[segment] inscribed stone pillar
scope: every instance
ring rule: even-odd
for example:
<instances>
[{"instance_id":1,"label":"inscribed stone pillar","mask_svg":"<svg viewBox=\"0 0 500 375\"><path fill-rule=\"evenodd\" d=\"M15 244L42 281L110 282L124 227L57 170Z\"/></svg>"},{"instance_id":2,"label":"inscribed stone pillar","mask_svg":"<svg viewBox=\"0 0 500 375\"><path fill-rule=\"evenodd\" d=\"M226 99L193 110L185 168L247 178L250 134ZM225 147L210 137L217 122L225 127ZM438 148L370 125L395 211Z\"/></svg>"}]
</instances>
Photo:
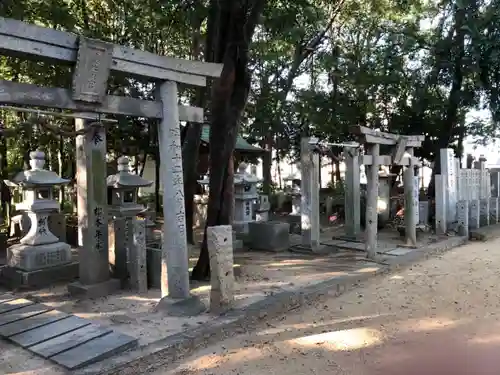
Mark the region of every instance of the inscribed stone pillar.
<instances>
[{"instance_id":1,"label":"inscribed stone pillar","mask_svg":"<svg viewBox=\"0 0 500 375\"><path fill-rule=\"evenodd\" d=\"M499 210L498 203L499 199L495 197L491 197L493 198L490 198L489 208L490 212L490 224L496 224L498 221L498 213L499 215L498 208Z\"/></svg>"},{"instance_id":2,"label":"inscribed stone pillar","mask_svg":"<svg viewBox=\"0 0 500 375\"><path fill-rule=\"evenodd\" d=\"M469 227L472 229L478 229L480 226L480 200L478 199L474 199L469 202Z\"/></svg>"},{"instance_id":3,"label":"inscribed stone pillar","mask_svg":"<svg viewBox=\"0 0 500 375\"><path fill-rule=\"evenodd\" d=\"M414 168L412 164L404 170L404 201L405 206L404 210L405 230L406 240L408 245L416 246L417 241L416 236L416 226L418 222L417 218L418 212L418 179L417 182L417 189L415 192L415 183Z\"/></svg>"},{"instance_id":4,"label":"inscribed stone pillar","mask_svg":"<svg viewBox=\"0 0 500 375\"><path fill-rule=\"evenodd\" d=\"M109 261L112 277L122 280L123 283L128 279L127 258L127 249L129 242L130 231L129 230L129 220L124 217L112 216L110 215L108 227L109 235L108 234L109 254Z\"/></svg>"},{"instance_id":5,"label":"inscribed stone pillar","mask_svg":"<svg viewBox=\"0 0 500 375\"><path fill-rule=\"evenodd\" d=\"M460 236L464 236L468 238L469 236L469 202L466 200L462 200L457 203L458 232Z\"/></svg>"},{"instance_id":6,"label":"inscribed stone pillar","mask_svg":"<svg viewBox=\"0 0 500 375\"><path fill-rule=\"evenodd\" d=\"M483 226L488 226L490 223L490 214L489 203L490 203L488 198L484 198L480 200L480 225Z\"/></svg>"},{"instance_id":7,"label":"inscribed stone pillar","mask_svg":"<svg viewBox=\"0 0 500 375\"><path fill-rule=\"evenodd\" d=\"M232 226L227 225L225 226L207 227L207 244L210 260L211 278L210 311L214 313L221 313L231 308L234 302L234 284L233 261L232 232Z\"/></svg>"},{"instance_id":8,"label":"inscribed stone pillar","mask_svg":"<svg viewBox=\"0 0 500 375\"><path fill-rule=\"evenodd\" d=\"M499 198L500 196L500 172L496 171L492 171L491 173L490 171L490 178L492 190L491 194L493 198L494 197Z\"/></svg>"},{"instance_id":9,"label":"inscribed stone pillar","mask_svg":"<svg viewBox=\"0 0 500 375\"><path fill-rule=\"evenodd\" d=\"M377 249L377 231L378 221L377 204L379 187L378 168L378 158L380 151L380 144L372 144L368 146L367 154L372 156L372 164L365 166L366 171L367 183L366 215L366 229L365 234L366 238L365 243L365 249L369 258L375 258Z\"/></svg>"},{"instance_id":10,"label":"inscribed stone pillar","mask_svg":"<svg viewBox=\"0 0 500 375\"><path fill-rule=\"evenodd\" d=\"M429 220L429 201L419 201L419 219L418 223L420 224L427 225Z\"/></svg>"},{"instance_id":11,"label":"inscribed stone pillar","mask_svg":"<svg viewBox=\"0 0 500 375\"><path fill-rule=\"evenodd\" d=\"M344 150L345 165L346 169L345 174L345 226L346 236L351 237L356 237L361 233L360 220L360 176L359 153L359 148L345 147Z\"/></svg>"},{"instance_id":12,"label":"inscribed stone pillar","mask_svg":"<svg viewBox=\"0 0 500 375\"><path fill-rule=\"evenodd\" d=\"M447 234L447 222L446 217L447 213L446 206L446 185L445 178L441 175L435 175L435 225L437 234Z\"/></svg>"},{"instance_id":13,"label":"inscribed stone pillar","mask_svg":"<svg viewBox=\"0 0 500 375\"><path fill-rule=\"evenodd\" d=\"M301 223L302 245L312 249L314 251L319 247L320 239L319 204L319 154L311 152L311 146L309 143L310 138L301 138L301 172L302 176L301 185Z\"/></svg>"},{"instance_id":14,"label":"inscribed stone pillar","mask_svg":"<svg viewBox=\"0 0 500 375\"><path fill-rule=\"evenodd\" d=\"M162 297L168 296L175 299L189 298L189 281L188 250L186 236L182 161L178 107L177 84L169 81L162 83L159 87L157 99L163 103L162 112L163 117L161 123L158 127L158 134L161 163L160 167L160 175L163 187L163 204L164 218L162 252L162 274L161 283Z\"/></svg>"},{"instance_id":15,"label":"inscribed stone pillar","mask_svg":"<svg viewBox=\"0 0 500 375\"><path fill-rule=\"evenodd\" d=\"M133 290L143 294L148 291L147 280L146 247L146 222L145 218L139 217L135 217L129 220L132 231L132 236L133 240L129 247L129 263L130 285Z\"/></svg>"},{"instance_id":16,"label":"inscribed stone pillar","mask_svg":"<svg viewBox=\"0 0 500 375\"><path fill-rule=\"evenodd\" d=\"M76 130L90 129L86 134L76 136L76 143L77 189L79 260L79 274L80 282L85 285L100 284L110 279L108 250L107 197L106 179L107 175L106 160L106 132L104 127L94 127L89 129L89 125L96 122L97 120L75 119ZM85 117L95 117L95 114L85 114Z\"/></svg>"},{"instance_id":17,"label":"inscribed stone pillar","mask_svg":"<svg viewBox=\"0 0 500 375\"><path fill-rule=\"evenodd\" d=\"M449 148L440 150L441 171L441 176L443 176L444 181L446 198L445 202L446 208L446 217L448 225L453 223L456 219L457 190L456 181L457 181L456 174L456 160L454 156L454 150Z\"/></svg>"}]
</instances>

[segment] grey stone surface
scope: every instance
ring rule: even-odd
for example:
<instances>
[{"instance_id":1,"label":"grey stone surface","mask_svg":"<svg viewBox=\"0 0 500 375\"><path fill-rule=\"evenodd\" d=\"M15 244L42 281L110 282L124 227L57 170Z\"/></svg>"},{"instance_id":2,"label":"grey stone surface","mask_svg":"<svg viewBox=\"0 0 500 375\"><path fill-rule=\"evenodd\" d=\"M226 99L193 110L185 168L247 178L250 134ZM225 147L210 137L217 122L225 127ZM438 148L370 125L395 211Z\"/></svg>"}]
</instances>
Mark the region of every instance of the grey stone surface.
<instances>
[{"instance_id":1,"label":"grey stone surface","mask_svg":"<svg viewBox=\"0 0 500 375\"><path fill-rule=\"evenodd\" d=\"M469 202L469 228L472 229L478 229L480 226L480 202L478 199L474 199L470 201Z\"/></svg>"},{"instance_id":2,"label":"grey stone surface","mask_svg":"<svg viewBox=\"0 0 500 375\"><path fill-rule=\"evenodd\" d=\"M224 226L207 227L207 244L210 261L211 279L210 302L210 311L213 313L220 313L224 312L232 307L234 303L234 288L233 259L232 228L229 224Z\"/></svg>"},{"instance_id":3,"label":"grey stone surface","mask_svg":"<svg viewBox=\"0 0 500 375\"><path fill-rule=\"evenodd\" d=\"M490 203L488 198L484 199L480 199L480 225L482 226L486 226L490 224L490 212L489 203Z\"/></svg>"},{"instance_id":4,"label":"grey stone surface","mask_svg":"<svg viewBox=\"0 0 500 375\"><path fill-rule=\"evenodd\" d=\"M121 289L121 281L117 279L110 279L104 282L96 284L83 284L79 281L72 283L68 285L68 292L74 296L82 299L97 298L106 296Z\"/></svg>"},{"instance_id":5,"label":"grey stone surface","mask_svg":"<svg viewBox=\"0 0 500 375\"><path fill-rule=\"evenodd\" d=\"M52 309L44 305L38 304L33 304L14 310L0 314L0 326L20 320L49 311Z\"/></svg>"},{"instance_id":6,"label":"grey stone surface","mask_svg":"<svg viewBox=\"0 0 500 375\"><path fill-rule=\"evenodd\" d=\"M122 280L128 280L127 257L127 231L128 233L127 227L129 224L127 218L123 217L112 217L108 224L109 262L112 277Z\"/></svg>"},{"instance_id":7,"label":"grey stone surface","mask_svg":"<svg viewBox=\"0 0 500 375\"><path fill-rule=\"evenodd\" d=\"M162 298L155 308L155 311L161 312L167 315L172 316L196 316L208 309L198 296L190 295L190 297L183 299L174 299L167 297Z\"/></svg>"},{"instance_id":8,"label":"grey stone surface","mask_svg":"<svg viewBox=\"0 0 500 375\"><path fill-rule=\"evenodd\" d=\"M413 251L413 249L407 248L397 248L392 250L386 251L383 253L386 254L395 256L399 256L407 254L412 251Z\"/></svg>"},{"instance_id":9,"label":"grey stone surface","mask_svg":"<svg viewBox=\"0 0 500 375\"><path fill-rule=\"evenodd\" d=\"M466 200L465 200L458 201L457 206L458 230L458 233L463 236L467 238L469 237L469 202Z\"/></svg>"},{"instance_id":10,"label":"grey stone surface","mask_svg":"<svg viewBox=\"0 0 500 375\"><path fill-rule=\"evenodd\" d=\"M29 350L43 357L48 358L78 346L91 340L105 335L113 331L109 328L104 327L94 324L88 325L78 329L39 343L30 347Z\"/></svg>"},{"instance_id":11,"label":"grey stone surface","mask_svg":"<svg viewBox=\"0 0 500 375\"><path fill-rule=\"evenodd\" d=\"M26 299L20 298L21 299L17 299L6 301L0 304L0 314L2 314L10 311L15 310L34 304L35 303Z\"/></svg>"},{"instance_id":12,"label":"grey stone surface","mask_svg":"<svg viewBox=\"0 0 500 375\"><path fill-rule=\"evenodd\" d=\"M45 268L53 267L71 263L72 259L71 246L62 242L58 242L50 244L46 244L42 246L18 244L11 246L7 249L7 266L19 269L23 271L33 271Z\"/></svg>"},{"instance_id":13,"label":"grey stone surface","mask_svg":"<svg viewBox=\"0 0 500 375\"><path fill-rule=\"evenodd\" d=\"M148 284L149 288L161 288L161 266L162 252L161 248L146 247L147 276Z\"/></svg>"},{"instance_id":14,"label":"grey stone surface","mask_svg":"<svg viewBox=\"0 0 500 375\"><path fill-rule=\"evenodd\" d=\"M130 285L133 290L142 293L146 293L148 289L147 275L146 234L146 221L142 218L133 218L131 221L133 232L132 236L133 241L129 248L130 259L129 260L129 265Z\"/></svg>"},{"instance_id":15,"label":"grey stone surface","mask_svg":"<svg viewBox=\"0 0 500 375\"><path fill-rule=\"evenodd\" d=\"M28 347L77 329L92 323L88 320L73 316L70 317L27 331L10 337L10 340L23 347Z\"/></svg>"},{"instance_id":16,"label":"grey stone surface","mask_svg":"<svg viewBox=\"0 0 500 375\"><path fill-rule=\"evenodd\" d=\"M79 273L79 262L73 262L64 265L32 271L24 271L10 267L4 267L0 275L0 281L10 288L37 288L49 286L56 282L63 281L72 281L78 277Z\"/></svg>"},{"instance_id":17,"label":"grey stone surface","mask_svg":"<svg viewBox=\"0 0 500 375\"><path fill-rule=\"evenodd\" d=\"M290 246L290 224L277 221L270 221L268 222L259 222L249 223L249 236L250 248L258 250L263 250L279 252L280 251L286 251Z\"/></svg>"},{"instance_id":18,"label":"grey stone surface","mask_svg":"<svg viewBox=\"0 0 500 375\"><path fill-rule=\"evenodd\" d=\"M59 320L69 317L69 315L60 311L55 310L51 310L41 314L24 319L22 321L18 321L7 324L0 326L0 336L9 337L29 330L34 329Z\"/></svg>"},{"instance_id":19,"label":"grey stone surface","mask_svg":"<svg viewBox=\"0 0 500 375\"><path fill-rule=\"evenodd\" d=\"M61 353L52 357L51 360L69 369L76 369L109 357L117 353L137 346L138 339L119 333L113 332L94 339L67 351Z\"/></svg>"}]
</instances>

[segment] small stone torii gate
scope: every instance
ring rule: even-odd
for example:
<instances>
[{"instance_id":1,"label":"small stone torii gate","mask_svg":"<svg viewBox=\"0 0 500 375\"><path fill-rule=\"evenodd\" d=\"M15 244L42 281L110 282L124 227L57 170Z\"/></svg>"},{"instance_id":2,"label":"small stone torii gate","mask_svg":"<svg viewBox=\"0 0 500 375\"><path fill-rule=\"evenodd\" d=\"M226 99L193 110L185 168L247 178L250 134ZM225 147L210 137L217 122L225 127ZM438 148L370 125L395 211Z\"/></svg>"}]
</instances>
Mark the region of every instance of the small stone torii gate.
<instances>
[{"instance_id":1,"label":"small stone torii gate","mask_svg":"<svg viewBox=\"0 0 500 375\"><path fill-rule=\"evenodd\" d=\"M0 17L0 54L73 65L73 76L72 89L42 87L34 85L0 80L0 104L51 108L74 112L76 130L85 130L76 137L77 153L77 192L78 200L80 283L69 286L71 291L95 296L110 293L118 285L110 280L108 246L106 167L106 130L101 126L94 126L101 115L119 115L151 118L162 120L158 131L161 165L161 179L163 187L164 226L162 249L162 297L168 296L174 299L184 299L189 297L188 257L185 222L182 163L179 121L203 122L203 109L178 104L177 83L199 86L205 86L207 77L219 77L223 65L185 60L157 55L147 52L84 37L67 32L36 26L15 20ZM107 82L111 72L158 83L155 101L142 100L128 97L107 95Z\"/></svg>"},{"instance_id":2,"label":"small stone torii gate","mask_svg":"<svg viewBox=\"0 0 500 375\"><path fill-rule=\"evenodd\" d=\"M420 147L426 137L422 135L407 136L378 131L362 126L353 126L350 130L364 146L365 152L359 163L365 165L367 184L365 244L365 249L368 257L374 259L377 253L377 229L378 213L377 206L379 186L379 165L400 165L405 167L403 179L405 202L405 231L408 245L416 246L416 227L418 223L418 192L418 181L415 177L415 168L421 166L418 158L414 157L414 148ZM351 178L355 175L351 173L347 176L352 179L346 182L347 187L359 192L359 178L357 182ZM380 155L380 145L387 145L392 146L392 155ZM359 213L354 212L350 220L360 220L355 218ZM360 168L355 165L351 164L353 168Z\"/></svg>"}]
</instances>

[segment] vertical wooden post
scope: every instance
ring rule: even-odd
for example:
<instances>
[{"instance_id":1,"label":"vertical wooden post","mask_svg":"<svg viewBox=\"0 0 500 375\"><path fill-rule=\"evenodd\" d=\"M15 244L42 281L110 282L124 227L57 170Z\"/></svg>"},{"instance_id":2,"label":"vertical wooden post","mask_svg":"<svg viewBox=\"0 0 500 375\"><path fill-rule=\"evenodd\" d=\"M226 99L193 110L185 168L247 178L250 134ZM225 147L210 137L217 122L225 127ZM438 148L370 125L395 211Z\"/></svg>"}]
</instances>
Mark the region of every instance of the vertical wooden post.
<instances>
[{"instance_id":1,"label":"vertical wooden post","mask_svg":"<svg viewBox=\"0 0 500 375\"><path fill-rule=\"evenodd\" d=\"M367 257L371 259L375 258L377 253L377 232L378 220L377 211L378 189L379 182L378 175L378 160L380 145L378 144L369 144L367 147L367 154L372 156L372 164L364 167L368 170L366 171L367 183L366 210L366 233L365 248L367 253Z\"/></svg>"},{"instance_id":2,"label":"vertical wooden post","mask_svg":"<svg viewBox=\"0 0 500 375\"><path fill-rule=\"evenodd\" d=\"M76 159L77 171L76 175L77 185L78 227L79 261L79 277L82 284L97 284L109 280L108 227L107 219L108 213L106 178L107 178L106 155L106 130L102 127L91 129L87 134L76 136ZM90 123L97 121L97 116L95 120L75 119L76 130L87 129ZM84 117L92 117L96 114L85 114Z\"/></svg>"},{"instance_id":3,"label":"vertical wooden post","mask_svg":"<svg viewBox=\"0 0 500 375\"><path fill-rule=\"evenodd\" d=\"M345 190L344 194L345 198L345 226L346 236L355 238L359 235L360 231L360 176L359 153L359 149L351 147L344 147L345 168L346 166L345 175Z\"/></svg>"},{"instance_id":4,"label":"vertical wooden post","mask_svg":"<svg viewBox=\"0 0 500 375\"><path fill-rule=\"evenodd\" d=\"M157 93L158 97L163 103L162 110L163 117L158 130L159 149L161 162L160 169L160 176L163 187L163 208L164 218L162 248L161 287L162 297L170 297L174 299L181 299L188 298L190 294L189 283L188 253L185 222L185 209L184 202L182 161L179 118L177 88L176 82L167 81L160 85Z\"/></svg>"}]
</instances>

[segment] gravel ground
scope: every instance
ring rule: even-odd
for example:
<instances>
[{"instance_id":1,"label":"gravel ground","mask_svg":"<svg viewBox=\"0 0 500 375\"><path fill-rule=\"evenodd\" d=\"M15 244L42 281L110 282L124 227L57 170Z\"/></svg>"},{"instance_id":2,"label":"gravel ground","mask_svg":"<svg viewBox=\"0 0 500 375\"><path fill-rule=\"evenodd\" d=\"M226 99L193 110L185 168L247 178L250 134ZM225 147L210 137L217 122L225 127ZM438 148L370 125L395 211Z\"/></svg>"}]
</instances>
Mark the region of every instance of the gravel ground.
<instances>
[{"instance_id":1,"label":"gravel ground","mask_svg":"<svg viewBox=\"0 0 500 375\"><path fill-rule=\"evenodd\" d=\"M419 374L496 375L500 372L500 305L499 292L500 270L500 238L486 243L473 242L399 272L374 278L357 288L339 297L329 296L324 300L290 313L286 316L266 322L253 333L237 336L201 351L155 373L157 375L271 375L275 374L298 375L308 374L363 375L415 375Z\"/></svg>"}]
</instances>

